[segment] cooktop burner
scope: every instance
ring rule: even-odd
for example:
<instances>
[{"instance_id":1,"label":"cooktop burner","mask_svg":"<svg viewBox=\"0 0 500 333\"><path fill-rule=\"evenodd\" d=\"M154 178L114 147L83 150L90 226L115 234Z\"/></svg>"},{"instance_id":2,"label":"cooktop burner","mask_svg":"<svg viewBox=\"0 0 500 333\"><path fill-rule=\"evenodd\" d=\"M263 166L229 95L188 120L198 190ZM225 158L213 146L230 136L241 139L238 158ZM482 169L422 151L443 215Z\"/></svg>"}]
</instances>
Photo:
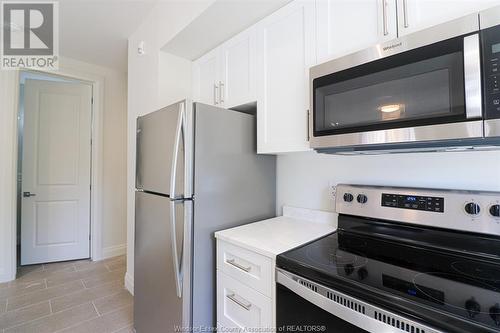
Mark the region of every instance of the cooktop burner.
<instances>
[{"instance_id":1,"label":"cooktop burner","mask_svg":"<svg viewBox=\"0 0 500 333\"><path fill-rule=\"evenodd\" d=\"M472 258L464 258L462 254L430 247L412 245L391 240L340 231L278 256L277 263L279 267L313 280L333 283L339 281L358 289L366 288L373 291L374 287L380 293L413 302L421 306L430 307L456 317L460 320L473 321L500 331L500 265Z\"/></svg>"},{"instance_id":2,"label":"cooktop burner","mask_svg":"<svg viewBox=\"0 0 500 333\"><path fill-rule=\"evenodd\" d=\"M457 273L471 277L471 278L494 282L500 282L500 267L484 263L478 266L474 262L468 261L458 261L451 264L451 266Z\"/></svg>"},{"instance_id":3,"label":"cooktop burner","mask_svg":"<svg viewBox=\"0 0 500 333\"><path fill-rule=\"evenodd\" d=\"M366 257L340 250L334 243L313 243L306 251L306 256L310 262L320 266L326 269L340 269L349 270L364 266L368 260ZM366 247L366 242L360 246Z\"/></svg>"}]
</instances>

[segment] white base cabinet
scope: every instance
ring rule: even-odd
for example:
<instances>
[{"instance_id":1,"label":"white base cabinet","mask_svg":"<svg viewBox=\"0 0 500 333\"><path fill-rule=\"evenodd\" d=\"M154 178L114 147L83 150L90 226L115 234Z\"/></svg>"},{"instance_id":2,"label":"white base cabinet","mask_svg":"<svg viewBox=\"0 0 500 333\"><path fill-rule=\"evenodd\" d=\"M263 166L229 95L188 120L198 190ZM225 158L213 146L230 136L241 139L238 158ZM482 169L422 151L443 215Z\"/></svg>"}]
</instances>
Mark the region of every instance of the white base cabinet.
<instances>
[{"instance_id":1,"label":"white base cabinet","mask_svg":"<svg viewBox=\"0 0 500 333\"><path fill-rule=\"evenodd\" d=\"M276 256L298 246L319 238L336 231L335 214L331 213L284 206L282 216L221 231L215 233L217 245L216 265L217 271L217 322L219 326L241 332L273 332L276 325Z\"/></svg>"},{"instance_id":2,"label":"white base cabinet","mask_svg":"<svg viewBox=\"0 0 500 333\"><path fill-rule=\"evenodd\" d=\"M217 321L219 325L225 328L241 330L259 328L274 328L274 299L275 279L274 274L275 264L273 259L224 241L217 240Z\"/></svg>"}]
</instances>

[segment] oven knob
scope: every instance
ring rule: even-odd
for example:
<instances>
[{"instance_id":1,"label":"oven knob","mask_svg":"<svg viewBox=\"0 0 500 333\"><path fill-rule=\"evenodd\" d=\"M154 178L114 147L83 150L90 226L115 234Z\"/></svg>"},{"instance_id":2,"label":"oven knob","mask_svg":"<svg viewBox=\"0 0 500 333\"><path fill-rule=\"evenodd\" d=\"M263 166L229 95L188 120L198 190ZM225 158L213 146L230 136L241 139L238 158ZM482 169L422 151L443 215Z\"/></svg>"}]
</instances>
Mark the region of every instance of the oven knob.
<instances>
[{"instance_id":1,"label":"oven knob","mask_svg":"<svg viewBox=\"0 0 500 333\"><path fill-rule=\"evenodd\" d=\"M354 266L352 264L348 264L344 266L344 270L346 274L347 275L351 275L354 271Z\"/></svg>"},{"instance_id":2,"label":"oven knob","mask_svg":"<svg viewBox=\"0 0 500 333\"><path fill-rule=\"evenodd\" d=\"M352 202L354 198L354 196L350 193L345 193L343 197L343 200L346 202Z\"/></svg>"},{"instance_id":3,"label":"oven knob","mask_svg":"<svg viewBox=\"0 0 500 333\"><path fill-rule=\"evenodd\" d=\"M490 214L494 217L500 217L500 204L494 204L496 205L492 205L489 210Z\"/></svg>"},{"instance_id":4,"label":"oven knob","mask_svg":"<svg viewBox=\"0 0 500 333\"><path fill-rule=\"evenodd\" d=\"M470 318L473 318L480 313L481 309L480 305L473 297L465 302L465 308L467 311Z\"/></svg>"},{"instance_id":5,"label":"oven knob","mask_svg":"<svg viewBox=\"0 0 500 333\"><path fill-rule=\"evenodd\" d=\"M368 200L367 196L363 194L359 194L357 197L357 202L363 204L365 204Z\"/></svg>"},{"instance_id":6,"label":"oven knob","mask_svg":"<svg viewBox=\"0 0 500 333\"><path fill-rule=\"evenodd\" d=\"M478 215L480 212L480 206L477 204L473 202L470 202L466 204L464 208L466 212L470 215Z\"/></svg>"},{"instance_id":7,"label":"oven knob","mask_svg":"<svg viewBox=\"0 0 500 333\"><path fill-rule=\"evenodd\" d=\"M490 315L490 316L493 320L497 326L500 326L500 306L497 302L497 304L489 309Z\"/></svg>"},{"instance_id":8,"label":"oven knob","mask_svg":"<svg viewBox=\"0 0 500 333\"><path fill-rule=\"evenodd\" d=\"M363 280L368 276L368 272L366 268L363 267L361 268L357 271L358 276L360 280Z\"/></svg>"}]
</instances>

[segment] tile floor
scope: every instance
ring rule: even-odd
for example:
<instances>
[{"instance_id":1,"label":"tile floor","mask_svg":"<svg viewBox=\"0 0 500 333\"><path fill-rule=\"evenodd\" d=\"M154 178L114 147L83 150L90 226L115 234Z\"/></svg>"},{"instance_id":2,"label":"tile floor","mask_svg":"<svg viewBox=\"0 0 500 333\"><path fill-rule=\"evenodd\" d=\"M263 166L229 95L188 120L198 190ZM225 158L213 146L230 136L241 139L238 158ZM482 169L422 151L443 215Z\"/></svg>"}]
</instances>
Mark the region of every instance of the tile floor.
<instances>
[{"instance_id":1,"label":"tile floor","mask_svg":"<svg viewBox=\"0 0 500 333\"><path fill-rule=\"evenodd\" d=\"M0 284L0 333L81 333L133 333L132 327L133 297L124 289L125 257L121 256L97 262L85 260L19 267L17 280L11 282Z\"/></svg>"}]
</instances>

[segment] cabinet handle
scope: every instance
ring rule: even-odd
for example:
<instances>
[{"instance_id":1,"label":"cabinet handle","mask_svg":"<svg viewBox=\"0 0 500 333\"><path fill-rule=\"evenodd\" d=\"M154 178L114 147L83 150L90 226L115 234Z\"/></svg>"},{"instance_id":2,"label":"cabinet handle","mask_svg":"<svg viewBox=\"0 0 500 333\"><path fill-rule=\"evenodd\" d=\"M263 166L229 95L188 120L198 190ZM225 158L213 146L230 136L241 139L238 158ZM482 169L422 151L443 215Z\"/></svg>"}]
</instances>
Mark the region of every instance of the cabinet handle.
<instances>
[{"instance_id":1,"label":"cabinet handle","mask_svg":"<svg viewBox=\"0 0 500 333\"><path fill-rule=\"evenodd\" d=\"M250 272L251 268L251 266L247 266L247 267L241 265L236 262L235 259L231 259L226 261L227 263L237 268L246 272Z\"/></svg>"},{"instance_id":2,"label":"cabinet handle","mask_svg":"<svg viewBox=\"0 0 500 333\"><path fill-rule=\"evenodd\" d=\"M308 109L306 113L307 117L307 122L306 120L307 128L307 141L310 141L310 110Z\"/></svg>"},{"instance_id":3,"label":"cabinet handle","mask_svg":"<svg viewBox=\"0 0 500 333\"><path fill-rule=\"evenodd\" d=\"M218 98L217 100L218 95L218 91L219 87L218 88L217 84L214 84L214 105L218 105Z\"/></svg>"},{"instance_id":4,"label":"cabinet handle","mask_svg":"<svg viewBox=\"0 0 500 333\"><path fill-rule=\"evenodd\" d=\"M382 6L383 24L383 35L386 36L389 34L388 27L387 7L387 0L382 0Z\"/></svg>"},{"instance_id":5,"label":"cabinet handle","mask_svg":"<svg viewBox=\"0 0 500 333\"><path fill-rule=\"evenodd\" d=\"M224 82L220 81L219 82L219 99L220 103L224 103L225 94L224 87L225 87Z\"/></svg>"},{"instance_id":6,"label":"cabinet handle","mask_svg":"<svg viewBox=\"0 0 500 333\"><path fill-rule=\"evenodd\" d=\"M408 5L407 0L403 0L403 8L404 28L408 28L409 27L408 16Z\"/></svg>"},{"instance_id":7,"label":"cabinet handle","mask_svg":"<svg viewBox=\"0 0 500 333\"><path fill-rule=\"evenodd\" d=\"M250 311L250 309L252 305L253 304L249 303L246 304L241 301L237 299L235 293L230 294L226 295L226 297L235 303L243 308L248 311Z\"/></svg>"}]
</instances>

